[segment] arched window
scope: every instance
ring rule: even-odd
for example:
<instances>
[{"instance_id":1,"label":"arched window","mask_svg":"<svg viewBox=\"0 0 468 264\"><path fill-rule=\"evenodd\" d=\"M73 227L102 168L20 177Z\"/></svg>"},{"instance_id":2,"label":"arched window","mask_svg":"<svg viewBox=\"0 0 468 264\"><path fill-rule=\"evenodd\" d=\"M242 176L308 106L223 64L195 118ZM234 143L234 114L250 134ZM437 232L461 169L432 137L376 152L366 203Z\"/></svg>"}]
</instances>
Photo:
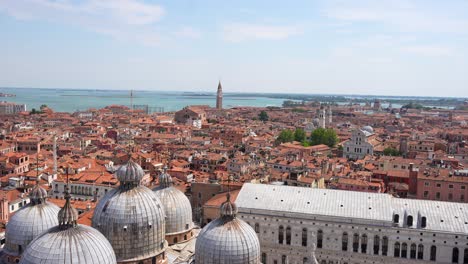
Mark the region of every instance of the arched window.
<instances>
[{"instance_id":1,"label":"arched window","mask_svg":"<svg viewBox=\"0 0 468 264\"><path fill-rule=\"evenodd\" d=\"M378 255L379 253L380 243L380 239L378 235L375 235L374 240L373 253L374 255Z\"/></svg>"},{"instance_id":2,"label":"arched window","mask_svg":"<svg viewBox=\"0 0 468 264\"><path fill-rule=\"evenodd\" d=\"M175 245L178 241L178 238L176 237L174 237L173 242Z\"/></svg>"},{"instance_id":3,"label":"arched window","mask_svg":"<svg viewBox=\"0 0 468 264\"><path fill-rule=\"evenodd\" d=\"M431 246L430 253L430 260L432 261L436 261L437 251L437 250L436 246L432 245L434 246Z\"/></svg>"},{"instance_id":4,"label":"arched window","mask_svg":"<svg viewBox=\"0 0 468 264\"><path fill-rule=\"evenodd\" d=\"M402 243L401 252L401 257L403 258L407 258L407 249L408 251L407 245L406 243Z\"/></svg>"},{"instance_id":5,"label":"arched window","mask_svg":"<svg viewBox=\"0 0 468 264\"><path fill-rule=\"evenodd\" d=\"M452 263L458 263L459 257L459 249L455 247L454 249L453 247L452 254Z\"/></svg>"},{"instance_id":6,"label":"arched window","mask_svg":"<svg viewBox=\"0 0 468 264\"><path fill-rule=\"evenodd\" d=\"M427 218L426 217L422 217L421 220L421 228L425 228L427 224Z\"/></svg>"},{"instance_id":7,"label":"arched window","mask_svg":"<svg viewBox=\"0 0 468 264\"><path fill-rule=\"evenodd\" d=\"M348 235L345 231L342 236L342 251L348 251Z\"/></svg>"},{"instance_id":8,"label":"arched window","mask_svg":"<svg viewBox=\"0 0 468 264\"><path fill-rule=\"evenodd\" d=\"M309 258L305 257L303 259L303 264L308 264L308 259Z\"/></svg>"},{"instance_id":9,"label":"arched window","mask_svg":"<svg viewBox=\"0 0 468 264\"><path fill-rule=\"evenodd\" d=\"M282 255L282 259L281 263L284 264L286 264L287 260L287 256L286 255Z\"/></svg>"},{"instance_id":10,"label":"arched window","mask_svg":"<svg viewBox=\"0 0 468 264\"><path fill-rule=\"evenodd\" d=\"M288 226L286 229L286 243L287 245L291 245L291 227Z\"/></svg>"},{"instance_id":11,"label":"arched window","mask_svg":"<svg viewBox=\"0 0 468 264\"><path fill-rule=\"evenodd\" d=\"M367 253L367 235L365 234L363 234L361 238L361 253Z\"/></svg>"},{"instance_id":12,"label":"arched window","mask_svg":"<svg viewBox=\"0 0 468 264\"><path fill-rule=\"evenodd\" d=\"M267 263L267 257L266 253L262 253L261 260L262 258L262 263L265 264Z\"/></svg>"},{"instance_id":13,"label":"arched window","mask_svg":"<svg viewBox=\"0 0 468 264\"><path fill-rule=\"evenodd\" d=\"M359 246L359 236L356 232L353 236L353 252L358 252Z\"/></svg>"},{"instance_id":14,"label":"arched window","mask_svg":"<svg viewBox=\"0 0 468 264\"><path fill-rule=\"evenodd\" d=\"M463 263L468 263L468 249L467 247L464 251L464 258Z\"/></svg>"},{"instance_id":15,"label":"arched window","mask_svg":"<svg viewBox=\"0 0 468 264\"><path fill-rule=\"evenodd\" d=\"M417 257L419 259L423 259L424 257L424 246L423 244L419 244L418 246L418 250Z\"/></svg>"},{"instance_id":16,"label":"arched window","mask_svg":"<svg viewBox=\"0 0 468 264\"><path fill-rule=\"evenodd\" d=\"M396 224L400 223L399 222L399 215L398 214L394 214L393 218L393 222Z\"/></svg>"},{"instance_id":17,"label":"arched window","mask_svg":"<svg viewBox=\"0 0 468 264\"><path fill-rule=\"evenodd\" d=\"M414 244L411 244L410 249L410 257L411 259L415 259L416 257L416 244L412 243Z\"/></svg>"},{"instance_id":18,"label":"arched window","mask_svg":"<svg viewBox=\"0 0 468 264\"><path fill-rule=\"evenodd\" d=\"M304 228L302 230L302 246L306 247L307 246L307 242L308 238L307 230L308 229Z\"/></svg>"},{"instance_id":19,"label":"arched window","mask_svg":"<svg viewBox=\"0 0 468 264\"><path fill-rule=\"evenodd\" d=\"M255 223L255 231L256 233L260 233L260 230L259 223Z\"/></svg>"},{"instance_id":20,"label":"arched window","mask_svg":"<svg viewBox=\"0 0 468 264\"><path fill-rule=\"evenodd\" d=\"M283 244L284 238L284 228L283 226L279 226L278 241L279 244Z\"/></svg>"},{"instance_id":21,"label":"arched window","mask_svg":"<svg viewBox=\"0 0 468 264\"><path fill-rule=\"evenodd\" d=\"M323 246L323 232L322 230L318 230L317 233L317 248L322 248Z\"/></svg>"},{"instance_id":22,"label":"arched window","mask_svg":"<svg viewBox=\"0 0 468 264\"><path fill-rule=\"evenodd\" d=\"M395 242L394 247L394 257L400 257L400 244L399 242Z\"/></svg>"},{"instance_id":23,"label":"arched window","mask_svg":"<svg viewBox=\"0 0 468 264\"><path fill-rule=\"evenodd\" d=\"M387 256L388 250L388 237L384 236L382 240L382 254L383 256Z\"/></svg>"},{"instance_id":24,"label":"arched window","mask_svg":"<svg viewBox=\"0 0 468 264\"><path fill-rule=\"evenodd\" d=\"M413 218L410 214L408 217L407 215L407 226L410 227L413 225Z\"/></svg>"}]
</instances>

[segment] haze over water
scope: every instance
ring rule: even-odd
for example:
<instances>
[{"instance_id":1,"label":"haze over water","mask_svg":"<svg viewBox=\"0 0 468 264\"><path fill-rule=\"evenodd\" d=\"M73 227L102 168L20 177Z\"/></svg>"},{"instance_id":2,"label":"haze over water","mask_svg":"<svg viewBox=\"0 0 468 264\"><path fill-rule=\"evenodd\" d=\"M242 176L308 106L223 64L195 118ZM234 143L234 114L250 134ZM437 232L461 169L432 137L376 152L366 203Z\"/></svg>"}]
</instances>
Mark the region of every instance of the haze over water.
<instances>
[{"instance_id":1,"label":"haze over water","mask_svg":"<svg viewBox=\"0 0 468 264\"><path fill-rule=\"evenodd\" d=\"M67 89L49 89L27 88L0 88L0 92L17 95L13 97L0 98L0 101L5 101L26 104L29 111L33 108L39 109L40 105L44 104L59 112L74 112L78 110L85 110L91 108L100 108L114 104L129 106L131 104L130 95L130 91L120 90L89 90ZM133 91L133 105L147 105L150 107L163 107L165 111L174 111L179 110L188 105L206 105L215 106L215 93L197 93L150 91ZM261 107L270 106L282 106L284 99L253 96L251 97L239 97L234 94L224 94L223 105L227 108L238 106L257 106Z\"/></svg>"}]
</instances>

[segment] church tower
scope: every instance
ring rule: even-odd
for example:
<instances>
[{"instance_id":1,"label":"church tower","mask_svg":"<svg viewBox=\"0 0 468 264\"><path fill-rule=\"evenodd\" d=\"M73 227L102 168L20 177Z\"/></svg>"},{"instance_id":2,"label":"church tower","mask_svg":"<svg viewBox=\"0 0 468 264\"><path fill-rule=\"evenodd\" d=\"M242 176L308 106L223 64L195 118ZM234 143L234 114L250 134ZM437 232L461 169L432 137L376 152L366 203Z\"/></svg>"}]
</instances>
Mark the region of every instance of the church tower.
<instances>
[{"instance_id":1,"label":"church tower","mask_svg":"<svg viewBox=\"0 0 468 264\"><path fill-rule=\"evenodd\" d=\"M217 91L216 108L218 109L222 109L222 99L223 101L222 87L220 81L219 82Z\"/></svg>"}]
</instances>

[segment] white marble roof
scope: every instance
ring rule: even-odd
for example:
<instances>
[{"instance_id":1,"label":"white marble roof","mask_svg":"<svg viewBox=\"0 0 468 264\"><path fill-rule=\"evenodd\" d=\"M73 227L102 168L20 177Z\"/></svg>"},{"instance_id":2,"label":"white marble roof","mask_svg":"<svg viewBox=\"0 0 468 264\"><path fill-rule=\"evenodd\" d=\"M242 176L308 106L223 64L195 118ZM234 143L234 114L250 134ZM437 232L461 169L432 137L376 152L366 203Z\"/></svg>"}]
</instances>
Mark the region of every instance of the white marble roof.
<instances>
[{"instance_id":1,"label":"white marble roof","mask_svg":"<svg viewBox=\"0 0 468 264\"><path fill-rule=\"evenodd\" d=\"M394 214L399 214L399 227L406 226L405 220L408 215L413 216L413 224L411 228L421 228L420 218L427 217L426 230L457 233L468 233L468 204L459 203L397 198L387 194L383 194L325 189L316 189L301 187L254 184L246 183L242 188L237 198L236 203L239 209L239 213L248 212L253 209L270 211L286 213L294 213L307 216L321 216L343 218L343 222L347 222L351 219L356 219L356 222L373 222L377 225L392 224Z\"/></svg>"}]
</instances>

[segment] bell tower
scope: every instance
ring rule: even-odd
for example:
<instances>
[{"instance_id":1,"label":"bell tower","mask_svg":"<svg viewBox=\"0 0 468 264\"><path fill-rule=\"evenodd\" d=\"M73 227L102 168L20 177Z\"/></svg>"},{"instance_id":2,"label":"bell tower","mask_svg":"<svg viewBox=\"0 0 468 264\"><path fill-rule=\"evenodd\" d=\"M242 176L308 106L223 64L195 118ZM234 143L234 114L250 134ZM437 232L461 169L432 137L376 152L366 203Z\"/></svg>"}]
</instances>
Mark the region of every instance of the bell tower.
<instances>
[{"instance_id":1,"label":"bell tower","mask_svg":"<svg viewBox=\"0 0 468 264\"><path fill-rule=\"evenodd\" d=\"M217 91L216 108L220 110L221 109L222 109L223 94L222 93L222 86L220 82L220 80L218 86Z\"/></svg>"}]
</instances>

